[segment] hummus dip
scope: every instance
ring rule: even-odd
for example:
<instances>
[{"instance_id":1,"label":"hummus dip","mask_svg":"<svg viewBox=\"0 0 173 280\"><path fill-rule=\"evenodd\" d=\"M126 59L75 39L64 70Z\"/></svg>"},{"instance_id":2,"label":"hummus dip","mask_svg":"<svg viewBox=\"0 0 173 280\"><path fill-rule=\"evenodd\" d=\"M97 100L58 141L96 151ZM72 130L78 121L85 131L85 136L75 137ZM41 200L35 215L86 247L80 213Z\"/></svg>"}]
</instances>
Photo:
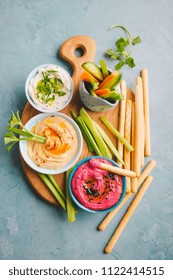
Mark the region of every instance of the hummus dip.
<instances>
[{"instance_id":1,"label":"hummus dip","mask_svg":"<svg viewBox=\"0 0 173 280\"><path fill-rule=\"evenodd\" d=\"M92 210L104 210L109 208L115 205L120 199L122 192L123 183L122 182L122 177L113 173L103 170L98 167L100 162L112 165L110 161L100 158L94 158L83 164L77 169L73 177L72 182L72 191L77 200L84 206Z\"/></svg>"},{"instance_id":2,"label":"hummus dip","mask_svg":"<svg viewBox=\"0 0 173 280\"><path fill-rule=\"evenodd\" d=\"M53 111L59 110L64 107L65 103L69 99L70 93L72 90L72 84L70 75L61 67L52 65L48 65L47 67L39 69L37 74L30 82L28 88L28 92L30 97L34 103L35 105L47 110L55 110Z\"/></svg>"},{"instance_id":3,"label":"hummus dip","mask_svg":"<svg viewBox=\"0 0 173 280\"><path fill-rule=\"evenodd\" d=\"M34 163L38 166L42 168L53 169L55 170L61 168L67 164L75 155L77 151L78 145L78 141L76 132L72 125L68 121L61 117L57 116L51 116L44 119L40 121L32 128L32 132L42 136L46 137L46 140L44 144L30 140L31 141L27 141L27 151L29 156Z\"/></svg>"}]
</instances>

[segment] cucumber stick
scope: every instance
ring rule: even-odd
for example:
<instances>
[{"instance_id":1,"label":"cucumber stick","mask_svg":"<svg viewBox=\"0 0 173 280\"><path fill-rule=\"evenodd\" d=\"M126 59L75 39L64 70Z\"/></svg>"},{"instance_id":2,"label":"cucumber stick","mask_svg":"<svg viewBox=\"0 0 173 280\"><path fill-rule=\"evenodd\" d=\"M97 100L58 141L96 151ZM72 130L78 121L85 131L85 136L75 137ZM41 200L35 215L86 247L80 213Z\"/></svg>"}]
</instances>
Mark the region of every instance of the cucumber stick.
<instances>
[{"instance_id":1,"label":"cucumber stick","mask_svg":"<svg viewBox=\"0 0 173 280\"><path fill-rule=\"evenodd\" d=\"M96 128L102 137L105 142L108 146L117 159L124 165L124 162L120 155L118 151L110 139L102 128L94 121L94 124Z\"/></svg>"},{"instance_id":2,"label":"cucumber stick","mask_svg":"<svg viewBox=\"0 0 173 280\"><path fill-rule=\"evenodd\" d=\"M67 212L67 217L69 222L75 222L75 209L70 195L68 187L68 180L70 173L71 172L73 168L72 168L66 171L66 196Z\"/></svg>"},{"instance_id":3,"label":"cucumber stick","mask_svg":"<svg viewBox=\"0 0 173 280\"><path fill-rule=\"evenodd\" d=\"M116 130L114 126L105 118L107 117L101 116L100 119L107 127L117 138L121 141L130 152L134 150L134 149L124 137L120 134L118 130Z\"/></svg>"},{"instance_id":4,"label":"cucumber stick","mask_svg":"<svg viewBox=\"0 0 173 280\"><path fill-rule=\"evenodd\" d=\"M104 156L108 158L112 159L112 155L110 151L105 143L99 133L96 129L92 119L91 118L83 107L80 110L80 115L84 121L86 125L90 131L94 138L102 154L102 156Z\"/></svg>"}]
</instances>

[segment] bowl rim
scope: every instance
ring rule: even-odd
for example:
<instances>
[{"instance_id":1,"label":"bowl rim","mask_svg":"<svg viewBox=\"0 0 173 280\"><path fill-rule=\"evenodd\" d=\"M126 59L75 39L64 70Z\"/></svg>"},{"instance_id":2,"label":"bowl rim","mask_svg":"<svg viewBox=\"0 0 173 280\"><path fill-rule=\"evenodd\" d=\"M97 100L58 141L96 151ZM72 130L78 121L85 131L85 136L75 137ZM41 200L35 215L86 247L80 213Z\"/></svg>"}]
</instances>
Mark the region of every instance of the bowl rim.
<instances>
[{"instance_id":1,"label":"bowl rim","mask_svg":"<svg viewBox=\"0 0 173 280\"><path fill-rule=\"evenodd\" d=\"M123 178L122 179L123 183L122 192L121 196L119 200L116 204L111 207L107 209L101 210L93 210L86 207L79 202L73 193L72 188L72 179L74 175L74 174L79 167L79 166L93 158L101 158L105 159L109 161L115 166L120 167L114 160L107 158L103 156L89 156L79 161L72 170L69 176L68 183L68 187L70 194L71 197L75 204L80 208L88 212L93 213L106 213L111 211L118 207L119 205L122 201L123 200L126 193L126 178L127 177L119 175Z\"/></svg>"},{"instance_id":2,"label":"bowl rim","mask_svg":"<svg viewBox=\"0 0 173 280\"><path fill-rule=\"evenodd\" d=\"M61 66L57 64L49 63L45 64L43 64L38 66L31 70L27 77L25 84L25 94L29 103L36 109L41 112L46 113L55 113L60 111L64 109L70 102L73 96L74 90L74 84L72 78L66 69ZM71 86L70 93L69 97L63 106L59 109L50 110L42 108L38 105L36 105L30 96L28 91L28 87L30 82L33 77L35 77L38 72L38 70L41 68L45 68L49 66L51 66L58 67L64 70L66 73L70 81Z\"/></svg>"},{"instance_id":3,"label":"bowl rim","mask_svg":"<svg viewBox=\"0 0 173 280\"><path fill-rule=\"evenodd\" d=\"M25 125L25 126L27 129L31 129L34 125L43 119L52 115L61 117L68 121L73 127L75 130L77 135L78 141L78 149L75 155L64 167L57 169L51 169L38 167L30 158L27 152L27 141L19 141L19 147L20 153L25 162L34 170L41 173L46 174L51 174L53 175L60 174L66 171L72 167L78 160L82 152L83 146L83 139L82 134L79 128L73 119L66 115L62 113L57 112L55 113L41 113L36 115L29 120Z\"/></svg>"}]
</instances>

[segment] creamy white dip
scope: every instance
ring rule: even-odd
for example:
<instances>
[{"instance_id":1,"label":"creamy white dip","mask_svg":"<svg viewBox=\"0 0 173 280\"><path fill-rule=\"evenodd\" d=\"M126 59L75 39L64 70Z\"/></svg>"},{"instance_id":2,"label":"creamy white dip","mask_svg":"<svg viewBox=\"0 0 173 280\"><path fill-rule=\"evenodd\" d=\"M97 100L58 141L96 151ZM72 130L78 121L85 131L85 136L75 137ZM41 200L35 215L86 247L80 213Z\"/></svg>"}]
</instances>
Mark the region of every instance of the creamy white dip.
<instances>
[{"instance_id":1,"label":"creamy white dip","mask_svg":"<svg viewBox=\"0 0 173 280\"><path fill-rule=\"evenodd\" d=\"M65 104L69 98L72 90L72 84L70 75L61 67L52 65L49 65L45 68L40 68L37 73L35 77L31 80L28 87L28 91L30 98L31 98L35 105L48 111L53 111L59 110L64 107ZM40 90L41 86L46 84L46 79L45 81L46 76L49 86L48 87L48 91ZM58 92L55 93L54 89L49 81L52 81L52 82L55 87L55 83L54 81L57 81L58 85L57 83Z\"/></svg>"}]
</instances>

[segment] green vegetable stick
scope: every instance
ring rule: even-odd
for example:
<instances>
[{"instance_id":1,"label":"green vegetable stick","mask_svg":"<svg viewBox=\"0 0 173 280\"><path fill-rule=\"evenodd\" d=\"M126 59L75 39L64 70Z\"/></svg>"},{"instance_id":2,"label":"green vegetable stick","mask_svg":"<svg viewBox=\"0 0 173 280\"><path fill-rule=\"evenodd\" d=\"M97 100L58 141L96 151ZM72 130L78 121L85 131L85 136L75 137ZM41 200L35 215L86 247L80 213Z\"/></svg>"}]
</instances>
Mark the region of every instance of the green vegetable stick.
<instances>
[{"instance_id":1,"label":"green vegetable stick","mask_svg":"<svg viewBox=\"0 0 173 280\"><path fill-rule=\"evenodd\" d=\"M104 60L100 60L100 64L102 71L104 79L109 75L109 74L106 63Z\"/></svg>"},{"instance_id":2,"label":"green vegetable stick","mask_svg":"<svg viewBox=\"0 0 173 280\"><path fill-rule=\"evenodd\" d=\"M88 128L92 134L103 156L104 156L108 158L112 159L112 155L107 146L98 132L95 128L95 125L93 123L91 118L83 107L80 110L80 114Z\"/></svg>"},{"instance_id":3,"label":"green vegetable stick","mask_svg":"<svg viewBox=\"0 0 173 280\"><path fill-rule=\"evenodd\" d=\"M83 128L85 130L89 140L91 144L94 151L95 151L96 155L101 156L102 156L102 154L98 146L89 130L84 121L82 117L80 116L79 115L78 120L79 122Z\"/></svg>"},{"instance_id":4,"label":"green vegetable stick","mask_svg":"<svg viewBox=\"0 0 173 280\"><path fill-rule=\"evenodd\" d=\"M43 181L49 189L59 203L66 212L66 205L63 198L61 196L55 188L47 176L44 174L37 172L37 173L39 176Z\"/></svg>"},{"instance_id":5,"label":"green vegetable stick","mask_svg":"<svg viewBox=\"0 0 173 280\"><path fill-rule=\"evenodd\" d=\"M78 125L84 137L88 147L88 149L90 152L94 152L94 150L91 143L90 144L90 139L89 139L85 129L84 128L78 119L77 114L76 116L75 112L72 111L70 112L73 118Z\"/></svg>"},{"instance_id":6,"label":"green vegetable stick","mask_svg":"<svg viewBox=\"0 0 173 280\"><path fill-rule=\"evenodd\" d=\"M36 141L41 143L45 143L46 139L46 138L40 135L35 134L30 131L27 130L23 124L21 120L19 114L19 110L18 112L17 110L16 115L12 112L11 118L9 122L9 126L7 127L8 133L7 131L4 135L4 144L7 145L7 150L10 151L14 145L20 141L27 140L31 140ZM19 135L25 136L27 137L16 137L15 133ZM21 129L15 127L20 125Z\"/></svg>"},{"instance_id":7,"label":"green vegetable stick","mask_svg":"<svg viewBox=\"0 0 173 280\"><path fill-rule=\"evenodd\" d=\"M51 182L57 190L64 200L65 202L66 200L66 198L64 192L62 190L59 186L55 179L54 179L53 175L48 174L47 176Z\"/></svg>"},{"instance_id":8,"label":"green vegetable stick","mask_svg":"<svg viewBox=\"0 0 173 280\"><path fill-rule=\"evenodd\" d=\"M101 116L100 115L100 120L104 123L113 134L122 142L129 151L133 151L134 149L128 142L115 128L106 118L107 117Z\"/></svg>"},{"instance_id":9,"label":"green vegetable stick","mask_svg":"<svg viewBox=\"0 0 173 280\"><path fill-rule=\"evenodd\" d=\"M66 199L67 209L67 213L68 221L71 222L75 222L75 209L71 198L70 195L68 187L68 179L71 172L73 168L72 168L66 171Z\"/></svg>"},{"instance_id":10,"label":"green vegetable stick","mask_svg":"<svg viewBox=\"0 0 173 280\"><path fill-rule=\"evenodd\" d=\"M124 166L124 162L116 148L110 139L102 128L94 121L95 126L98 131L102 137L105 142L116 157Z\"/></svg>"}]
</instances>

